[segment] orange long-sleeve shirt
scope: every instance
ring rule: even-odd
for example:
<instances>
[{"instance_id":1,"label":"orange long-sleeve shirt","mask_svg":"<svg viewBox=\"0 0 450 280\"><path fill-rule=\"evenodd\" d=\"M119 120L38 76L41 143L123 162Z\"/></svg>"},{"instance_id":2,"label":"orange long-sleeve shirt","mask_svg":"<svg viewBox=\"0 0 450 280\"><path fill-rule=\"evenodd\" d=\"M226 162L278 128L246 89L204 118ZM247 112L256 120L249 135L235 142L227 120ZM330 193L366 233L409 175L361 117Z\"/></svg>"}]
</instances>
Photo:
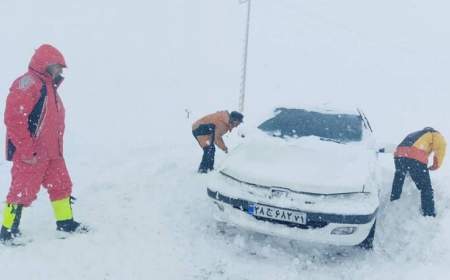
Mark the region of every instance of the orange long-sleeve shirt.
<instances>
[{"instance_id":1,"label":"orange long-sleeve shirt","mask_svg":"<svg viewBox=\"0 0 450 280\"><path fill-rule=\"evenodd\" d=\"M230 124L230 115L228 111L220 111L215 113L205 116L193 123L192 130L197 129L200 125L211 124L215 125L215 143L221 150L226 150L227 148L223 140L223 136L228 132L232 131ZM204 148L210 144L210 136L198 136L197 138L201 147Z\"/></svg>"}]
</instances>

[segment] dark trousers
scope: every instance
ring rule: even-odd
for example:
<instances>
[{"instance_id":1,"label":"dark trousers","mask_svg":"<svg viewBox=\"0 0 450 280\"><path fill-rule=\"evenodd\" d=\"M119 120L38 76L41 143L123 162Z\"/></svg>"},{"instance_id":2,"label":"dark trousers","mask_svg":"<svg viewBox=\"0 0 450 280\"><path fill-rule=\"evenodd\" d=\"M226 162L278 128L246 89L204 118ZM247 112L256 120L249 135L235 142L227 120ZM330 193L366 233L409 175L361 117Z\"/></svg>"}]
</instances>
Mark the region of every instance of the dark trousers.
<instances>
[{"instance_id":1,"label":"dark trousers","mask_svg":"<svg viewBox=\"0 0 450 280\"><path fill-rule=\"evenodd\" d=\"M210 138L209 145L203 148L203 155L202 160L198 169L199 174L200 173L206 173L214 169L215 149L214 138L215 140L215 125L213 124L203 124L205 125L200 125L197 129L193 130L193 136L197 139L198 136L210 136Z\"/></svg>"},{"instance_id":2,"label":"dark trousers","mask_svg":"<svg viewBox=\"0 0 450 280\"><path fill-rule=\"evenodd\" d=\"M421 205L424 216L435 216L435 209L433 193L429 172L426 164L424 164L416 160L407 158L400 157L394 159L395 167L396 169L392 189L391 196L390 200L393 201L399 199L401 195L404 182L406 175L409 173L412 179L421 193Z\"/></svg>"}]
</instances>

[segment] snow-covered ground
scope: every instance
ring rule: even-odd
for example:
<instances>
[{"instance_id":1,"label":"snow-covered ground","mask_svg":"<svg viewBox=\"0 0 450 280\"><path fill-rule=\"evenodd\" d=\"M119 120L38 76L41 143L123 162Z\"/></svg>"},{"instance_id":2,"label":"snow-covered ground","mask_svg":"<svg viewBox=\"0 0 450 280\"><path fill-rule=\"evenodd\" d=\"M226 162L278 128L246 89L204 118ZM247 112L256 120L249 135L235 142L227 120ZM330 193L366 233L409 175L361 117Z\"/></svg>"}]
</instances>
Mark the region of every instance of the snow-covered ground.
<instances>
[{"instance_id":1,"label":"snow-covered ground","mask_svg":"<svg viewBox=\"0 0 450 280\"><path fill-rule=\"evenodd\" d=\"M438 214L437 219L424 219L419 212L419 195L413 184L407 181L402 199L394 204L387 202L393 171L391 157L385 156L380 174L384 192L373 252L302 244L232 229L223 234L218 230L210 214L203 178L195 173L201 153L190 133L190 124L196 117L221 109L237 108L245 8L236 1L178 0L156 1L97 1L5 0L0 2L0 32L2 39L0 58L0 105L4 102L10 83L25 70L34 48L45 42L53 43L65 53L69 68L60 91L67 110L66 158L75 184L74 193L79 199L74 207L76 218L92 226L92 233L57 240L51 207L43 189L35 204L24 211L22 225L25 236L34 240L25 247L11 248L0 247L1 274L3 278L26 279L362 279L447 279L450 259L450 164L445 163L442 169L432 174ZM246 120L247 126L255 122L262 111L273 104L329 103L361 106L371 120L377 137L383 142L398 143L408 132L432 125L450 139L449 111L450 23L447 13L450 3L440 0L359 1L355 0L333 1L253 0ZM10 164L2 160L0 164L0 198L8 192ZM233 147L238 141L236 134L224 139ZM218 161L225 156L218 151ZM187 120L186 108L192 112Z\"/></svg>"}]
</instances>

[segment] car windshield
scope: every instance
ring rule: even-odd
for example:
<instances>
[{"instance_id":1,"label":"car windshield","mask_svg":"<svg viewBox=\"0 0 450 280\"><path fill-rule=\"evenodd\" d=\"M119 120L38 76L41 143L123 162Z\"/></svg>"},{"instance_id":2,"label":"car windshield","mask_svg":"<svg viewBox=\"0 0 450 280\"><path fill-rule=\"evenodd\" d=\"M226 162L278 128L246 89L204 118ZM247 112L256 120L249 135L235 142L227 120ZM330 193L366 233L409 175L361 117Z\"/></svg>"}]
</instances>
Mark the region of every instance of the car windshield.
<instances>
[{"instance_id":1,"label":"car windshield","mask_svg":"<svg viewBox=\"0 0 450 280\"><path fill-rule=\"evenodd\" d=\"M328 113L324 113L309 111L302 109L293 109L279 108L275 110L276 115L262 123L258 128L265 132L269 133L274 136L283 138L288 137L294 137L315 136L319 137L323 140L334 141L340 143L362 141L362 119L360 115Z\"/></svg>"}]
</instances>

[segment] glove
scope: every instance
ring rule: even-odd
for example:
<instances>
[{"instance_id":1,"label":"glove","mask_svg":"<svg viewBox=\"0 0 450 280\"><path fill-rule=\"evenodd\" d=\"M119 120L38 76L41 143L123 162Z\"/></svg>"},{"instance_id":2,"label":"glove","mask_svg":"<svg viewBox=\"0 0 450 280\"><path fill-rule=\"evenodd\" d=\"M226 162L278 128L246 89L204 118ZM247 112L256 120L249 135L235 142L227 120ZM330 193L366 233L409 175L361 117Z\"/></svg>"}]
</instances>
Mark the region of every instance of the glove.
<instances>
[{"instance_id":1,"label":"glove","mask_svg":"<svg viewBox=\"0 0 450 280\"><path fill-rule=\"evenodd\" d=\"M439 168L438 163L438 159L435 157L434 156L433 165L429 167L429 170L433 171L438 169Z\"/></svg>"}]
</instances>

